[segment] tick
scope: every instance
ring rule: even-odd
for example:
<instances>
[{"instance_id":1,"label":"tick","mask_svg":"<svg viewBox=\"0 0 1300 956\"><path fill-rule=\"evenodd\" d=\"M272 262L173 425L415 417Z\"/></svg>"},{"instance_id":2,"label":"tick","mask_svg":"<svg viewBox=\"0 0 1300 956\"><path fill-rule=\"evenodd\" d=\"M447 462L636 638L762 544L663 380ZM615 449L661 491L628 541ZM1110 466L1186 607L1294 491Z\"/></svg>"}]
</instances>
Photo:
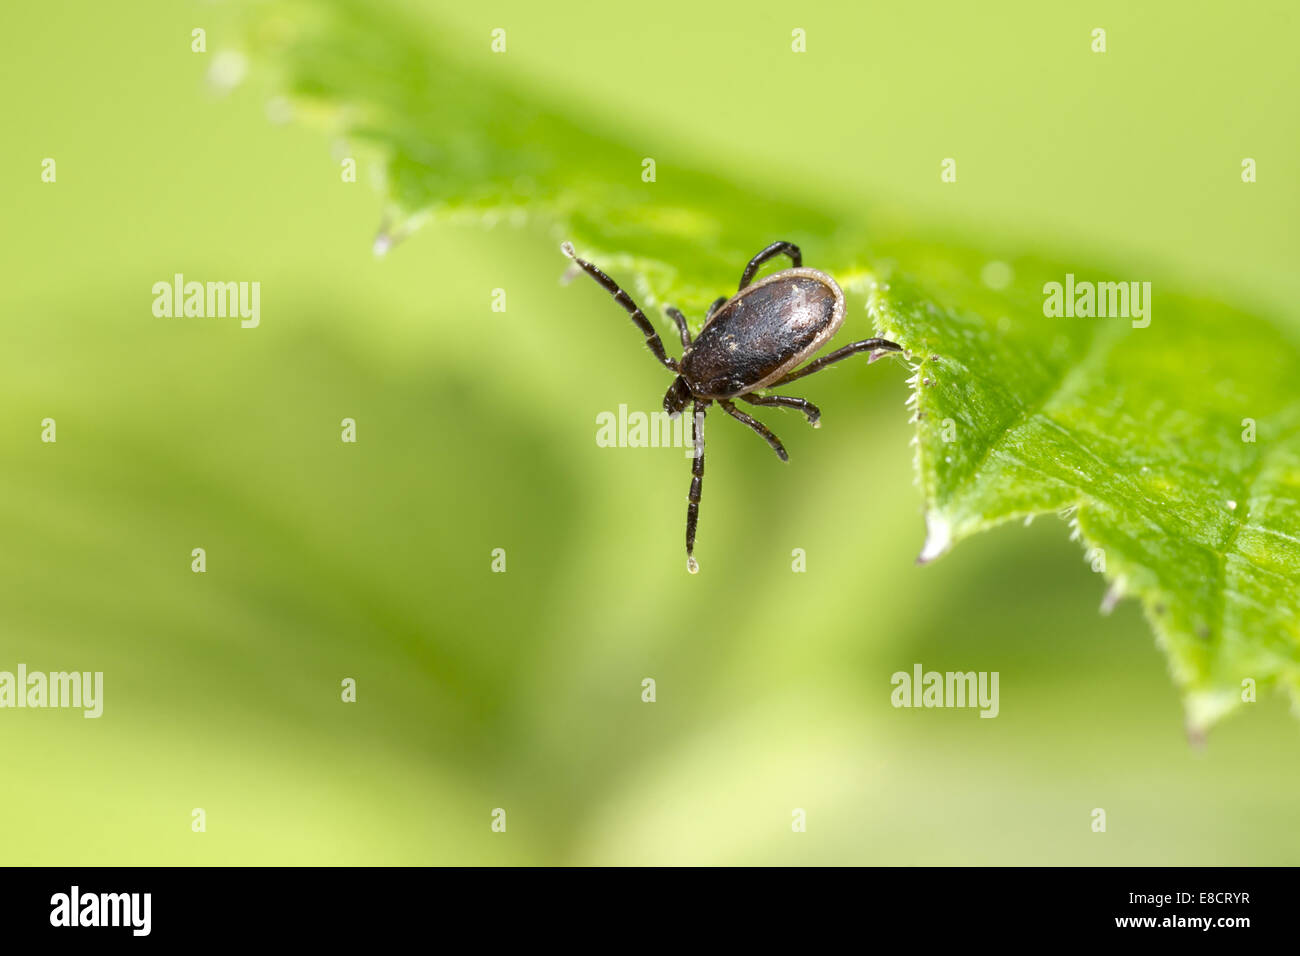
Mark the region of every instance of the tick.
<instances>
[{"instance_id":1,"label":"tick","mask_svg":"<svg viewBox=\"0 0 1300 956\"><path fill-rule=\"evenodd\" d=\"M780 240L759 251L744 268L736 294L720 297L709 307L700 333L693 341L684 314L670 305L665 310L679 330L683 352L680 361L669 356L657 331L633 299L599 268L578 256L569 241L560 246L565 255L609 292L642 332L653 356L675 376L664 398L664 409L674 418L691 405L694 453L686 523L687 570L698 572L694 551L704 471L703 424L707 408L714 403L763 438L783 462L789 457L779 438L764 424L737 408L733 399L752 405L790 408L802 412L813 427L819 427L821 411L804 398L758 393L808 376L857 353L868 352L872 362L883 352L902 351L899 345L878 337L852 343L800 367L806 360L828 342L844 322L845 302L841 289L829 274L803 266L800 248ZM792 267L753 281L761 265L782 254L790 259Z\"/></svg>"}]
</instances>

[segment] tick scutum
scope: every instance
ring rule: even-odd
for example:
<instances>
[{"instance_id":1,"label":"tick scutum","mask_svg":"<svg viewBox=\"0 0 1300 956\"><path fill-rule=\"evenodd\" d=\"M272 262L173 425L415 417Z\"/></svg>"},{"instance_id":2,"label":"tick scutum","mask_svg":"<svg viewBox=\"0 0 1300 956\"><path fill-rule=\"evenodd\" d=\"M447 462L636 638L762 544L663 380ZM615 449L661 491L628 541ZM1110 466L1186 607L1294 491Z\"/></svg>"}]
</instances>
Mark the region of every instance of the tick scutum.
<instances>
[{"instance_id":1,"label":"tick scutum","mask_svg":"<svg viewBox=\"0 0 1300 956\"><path fill-rule=\"evenodd\" d=\"M698 397L711 399L736 397L762 387L785 374L834 335L842 323L844 314L843 294L833 279L815 269L797 268L777 273L745 288L717 308L681 361L681 373Z\"/></svg>"}]
</instances>

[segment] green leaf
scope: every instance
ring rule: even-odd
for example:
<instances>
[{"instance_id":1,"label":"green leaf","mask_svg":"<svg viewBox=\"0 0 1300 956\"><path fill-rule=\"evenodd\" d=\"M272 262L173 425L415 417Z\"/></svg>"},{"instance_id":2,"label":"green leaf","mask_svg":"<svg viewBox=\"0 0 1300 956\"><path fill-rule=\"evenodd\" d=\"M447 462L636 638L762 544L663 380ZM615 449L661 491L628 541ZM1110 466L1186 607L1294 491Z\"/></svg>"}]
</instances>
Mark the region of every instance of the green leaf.
<instances>
[{"instance_id":1,"label":"green leaf","mask_svg":"<svg viewBox=\"0 0 1300 956\"><path fill-rule=\"evenodd\" d=\"M645 309L671 302L699 324L708 305L728 286L735 286L744 263L773 236L804 243L846 276L866 263L865 223L849 228L832 215L798 199L657 157L654 182L643 180L645 153L571 118L569 110L532 87L525 92L509 58L447 42L428 24L385 4L342 0L258 7L249 29L251 47L279 69L285 93L302 116L325 123L334 134L378 148L386 159L388 205L376 247L382 251L429 222L469 222L515 226L544 224L549 230L558 264L560 240L573 240L580 254L627 281Z\"/></svg>"},{"instance_id":2,"label":"green leaf","mask_svg":"<svg viewBox=\"0 0 1300 956\"><path fill-rule=\"evenodd\" d=\"M445 43L428 22L369 0L257 7L249 25L251 43L282 75L285 91L304 115L326 118L337 134L373 145L386 157L388 210L377 243L382 250L428 220L543 227L555 246L565 238L627 286L666 334L672 331L655 306L678 304L698 327L706 305L735 282L743 262L775 237L802 244L807 263L833 273L847 290L851 316L866 307L878 331L906 346L912 363L918 476L929 524L922 559L933 559L967 536L1007 520L1057 512L1066 515L1091 567L1111 582L1104 606L1126 594L1140 598L1185 697L1189 726L1197 734L1241 702L1246 679L1300 693L1300 517L1300 414L1291 399L1300 374L1297 346L1265 318L1173 287L1156 276L1036 255L1013 255L938 236L922 236L904 222L804 202L792 184L750 183L658 156L653 183L643 180L646 157L625 138L593 127L512 70L509 59ZM1126 317L1047 316L1044 287L1069 275L1081 282L1150 282L1150 325L1138 328ZM1016 601L1016 581L988 600Z\"/></svg>"},{"instance_id":3,"label":"green leaf","mask_svg":"<svg viewBox=\"0 0 1300 956\"><path fill-rule=\"evenodd\" d=\"M1247 313L1152 283L1150 325L1136 328L1128 318L1046 317L1043 286L1073 272L1080 283L1134 278L1115 271L1093 272L1028 258L1002 264L1016 280L996 294L979 285L980 259L953 257L944 273L923 284L896 280L873 303L879 327L913 350L918 473L927 504L928 535L922 558L929 561L971 534L1005 521L1057 511L1067 515L1091 565L1111 582L1106 604L1127 593L1139 597L1185 695L1190 729L1199 733L1242 701L1243 680L1300 688L1300 623L1296 616L1300 559L1300 416L1292 398L1300 370L1295 347L1278 329ZM1014 599L1015 581L991 599Z\"/></svg>"}]
</instances>

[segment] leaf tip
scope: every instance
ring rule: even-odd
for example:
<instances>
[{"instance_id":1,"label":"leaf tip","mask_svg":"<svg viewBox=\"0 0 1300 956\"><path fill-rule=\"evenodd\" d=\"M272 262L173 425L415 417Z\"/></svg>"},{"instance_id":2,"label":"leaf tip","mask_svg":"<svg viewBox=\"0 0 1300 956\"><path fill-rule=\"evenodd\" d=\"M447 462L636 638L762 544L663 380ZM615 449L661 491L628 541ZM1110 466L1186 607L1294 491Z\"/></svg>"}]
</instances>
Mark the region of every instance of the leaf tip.
<instances>
[{"instance_id":1,"label":"leaf tip","mask_svg":"<svg viewBox=\"0 0 1300 956\"><path fill-rule=\"evenodd\" d=\"M1126 595L1126 584L1123 578L1117 578L1111 582L1102 599L1099 610L1102 615L1109 615L1121 599Z\"/></svg>"},{"instance_id":2,"label":"leaf tip","mask_svg":"<svg viewBox=\"0 0 1300 956\"><path fill-rule=\"evenodd\" d=\"M926 515L927 534L925 542L921 551L915 562L921 565L927 564L948 551L952 544L952 529L950 523L943 516L936 512L931 512Z\"/></svg>"},{"instance_id":3,"label":"leaf tip","mask_svg":"<svg viewBox=\"0 0 1300 956\"><path fill-rule=\"evenodd\" d=\"M1190 692L1185 698L1186 730L1189 742L1198 749L1203 748L1209 729L1236 708L1240 701L1234 691L1210 689Z\"/></svg>"}]
</instances>

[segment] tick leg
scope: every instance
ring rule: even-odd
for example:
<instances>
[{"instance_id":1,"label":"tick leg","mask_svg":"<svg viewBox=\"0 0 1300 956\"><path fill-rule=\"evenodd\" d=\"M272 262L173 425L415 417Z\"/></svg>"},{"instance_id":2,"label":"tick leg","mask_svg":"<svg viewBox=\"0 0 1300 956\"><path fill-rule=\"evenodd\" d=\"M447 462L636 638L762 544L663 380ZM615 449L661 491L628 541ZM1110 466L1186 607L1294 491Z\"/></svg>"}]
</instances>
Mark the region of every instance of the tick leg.
<instances>
[{"instance_id":1,"label":"tick leg","mask_svg":"<svg viewBox=\"0 0 1300 956\"><path fill-rule=\"evenodd\" d=\"M772 386L778 386L812 374L834 363L863 351L902 351L902 347L888 340L881 338L874 338L849 344L800 368L771 383Z\"/></svg>"},{"instance_id":2,"label":"tick leg","mask_svg":"<svg viewBox=\"0 0 1300 956\"><path fill-rule=\"evenodd\" d=\"M820 408L805 399L790 396L770 395L760 395L752 393L738 397L743 401L758 406L777 406L796 409L802 411L806 416L810 425L815 428L820 427Z\"/></svg>"},{"instance_id":3,"label":"tick leg","mask_svg":"<svg viewBox=\"0 0 1300 956\"><path fill-rule=\"evenodd\" d=\"M671 370L677 371L677 362L667 355L660 336L643 312L627 293L620 288L617 283L593 264L576 256L572 243L564 242L561 246L561 251L594 279L613 296L614 300L628 312L634 322L645 336L646 344L659 362Z\"/></svg>"},{"instance_id":4,"label":"tick leg","mask_svg":"<svg viewBox=\"0 0 1300 956\"><path fill-rule=\"evenodd\" d=\"M683 350L688 349L691 344L691 337L686 318L679 310L672 306L668 306L665 311L676 324L679 330Z\"/></svg>"},{"instance_id":5,"label":"tick leg","mask_svg":"<svg viewBox=\"0 0 1300 956\"><path fill-rule=\"evenodd\" d=\"M705 321L707 322L717 310L720 307L727 301L727 296L721 296L710 305L706 313Z\"/></svg>"},{"instance_id":6,"label":"tick leg","mask_svg":"<svg viewBox=\"0 0 1300 956\"><path fill-rule=\"evenodd\" d=\"M782 461L788 461L788 455L779 438L762 423L736 408L733 403L727 400L719 400L719 403L726 412L739 421L748 426L765 439Z\"/></svg>"},{"instance_id":7,"label":"tick leg","mask_svg":"<svg viewBox=\"0 0 1300 956\"><path fill-rule=\"evenodd\" d=\"M743 289L750 283L760 267L769 260L779 255L787 255L791 260L793 267L800 267L802 263L801 250L792 243L784 241L777 241L768 246L752 258L743 271L738 289Z\"/></svg>"},{"instance_id":8,"label":"tick leg","mask_svg":"<svg viewBox=\"0 0 1300 956\"><path fill-rule=\"evenodd\" d=\"M688 571L693 574L698 572L698 564L693 555L704 471L704 447L703 424L706 405L696 400L693 404L692 429L692 439L695 453L692 462L692 479L688 499L686 534L687 564Z\"/></svg>"}]
</instances>

